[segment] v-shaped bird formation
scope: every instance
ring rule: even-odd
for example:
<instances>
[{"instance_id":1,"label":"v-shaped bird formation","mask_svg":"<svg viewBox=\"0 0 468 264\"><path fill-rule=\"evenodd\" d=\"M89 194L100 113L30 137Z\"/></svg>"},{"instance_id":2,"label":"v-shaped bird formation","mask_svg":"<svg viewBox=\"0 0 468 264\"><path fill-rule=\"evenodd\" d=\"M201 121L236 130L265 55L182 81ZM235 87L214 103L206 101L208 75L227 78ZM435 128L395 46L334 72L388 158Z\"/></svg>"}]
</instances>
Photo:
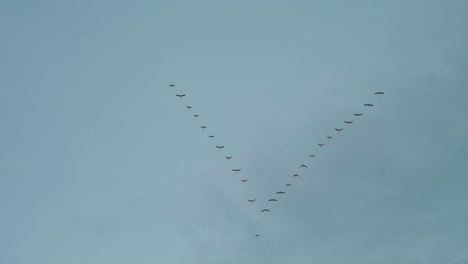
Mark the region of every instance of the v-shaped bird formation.
<instances>
[{"instance_id":1,"label":"v-shaped bird formation","mask_svg":"<svg viewBox=\"0 0 468 264\"><path fill-rule=\"evenodd\" d=\"M242 171L242 169L234 166L231 169L234 174L237 174ZM254 203L258 200L254 197L251 197L245 201L250 203ZM188 95L186 94L177 93L176 96L181 100ZM249 179L243 174L244 177L239 180L246 185ZM270 208L264 208L258 211L261 213L265 213L270 212ZM353 124L355 120L344 120L343 122L347 124L347 126ZM225 145L215 145L213 146L219 150L225 149ZM285 194L285 191L281 190L277 190L275 194L279 196ZM336 133L340 133L344 128L342 127L335 127ZM302 169L308 169L308 165L302 164L297 168ZM353 113L353 116L360 118L364 113ZM268 199L268 202L277 202L279 199L271 197L273 198ZM290 176L292 179L301 177L296 173L295 173ZM200 125L200 127L203 131L209 127L204 124ZM375 106L371 103L366 103L362 106L369 107ZM196 119L201 116L197 113L193 113L192 116ZM316 144L321 148L325 146L325 143L321 142ZM175 84L171 84L168 86L172 89L177 90ZM373 93L376 95L383 95L385 92L380 91ZM333 136L329 135L325 138L329 141L333 140ZM225 159L230 160L234 157L228 156L223 155ZM207 136L211 139L216 138L212 133ZM309 154L308 156L311 158L315 158L317 154ZM185 107L191 112L192 106L186 105ZM289 182L284 185L289 188L293 186ZM260 236L258 233L253 236L259 238Z\"/></svg>"}]
</instances>

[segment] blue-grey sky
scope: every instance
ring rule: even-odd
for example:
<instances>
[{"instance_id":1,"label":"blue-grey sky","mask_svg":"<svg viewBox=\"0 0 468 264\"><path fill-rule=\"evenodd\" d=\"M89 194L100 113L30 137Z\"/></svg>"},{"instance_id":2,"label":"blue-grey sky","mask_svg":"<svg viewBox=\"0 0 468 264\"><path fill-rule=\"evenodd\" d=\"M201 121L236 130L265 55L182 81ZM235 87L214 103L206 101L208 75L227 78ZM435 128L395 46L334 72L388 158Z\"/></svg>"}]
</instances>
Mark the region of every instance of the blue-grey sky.
<instances>
[{"instance_id":1,"label":"blue-grey sky","mask_svg":"<svg viewBox=\"0 0 468 264\"><path fill-rule=\"evenodd\" d=\"M0 1L0 263L16 264L149 263L320 263L324 264L353 263L468 263L468 48L468 2L417 0L375 1L90 1L4 1ZM181 101L175 96L176 92L188 94ZM272 209L268 215L258 212L265 207ZM265 200L275 197L280 201L272 204ZM243 168L237 175L230 170L236 167ZM374 108L364 108L363 103L374 103ZM356 121L350 125L342 123L348 118ZM381 90L386 94L378 97L372 93ZM365 114L358 119L351 115L358 112ZM224 150L217 150L214 145L226 145ZM333 128L345 127L339 134ZM197 121L190 115L201 114ZM184 106L194 106L190 113ZM282 197L274 193L287 191ZM327 144L320 150L316 144ZM297 168L304 163L308 169ZM246 200L256 198L252 205ZM297 172L301 178L291 178Z\"/></svg>"}]
</instances>

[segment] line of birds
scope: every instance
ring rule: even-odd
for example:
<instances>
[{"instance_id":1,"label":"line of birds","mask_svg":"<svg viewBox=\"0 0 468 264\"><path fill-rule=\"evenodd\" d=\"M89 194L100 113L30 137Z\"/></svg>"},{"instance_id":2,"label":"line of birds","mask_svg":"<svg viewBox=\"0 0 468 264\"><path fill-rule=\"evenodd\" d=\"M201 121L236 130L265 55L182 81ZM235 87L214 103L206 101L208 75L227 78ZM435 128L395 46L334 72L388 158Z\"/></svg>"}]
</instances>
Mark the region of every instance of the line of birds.
<instances>
[{"instance_id":1,"label":"line of birds","mask_svg":"<svg viewBox=\"0 0 468 264\"><path fill-rule=\"evenodd\" d=\"M270 212L270 209L266 208L260 210L261 213ZM233 168L232 171L236 173L240 172L242 170L239 168ZM175 95L181 99L187 95L185 94L177 94ZM223 149L226 147L223 145L214 145L218 149ZM302 163L299 167L301 169L305 169L309 167ZM371 103L367 103L363 105L366 107L370 107L375 106ZM268 199L268 202L277 202L278 200L274 198L270 198L272 199ZM363 115L362 113L354 113L353 115L359 118L359 117ZM354 121L344 120L347 125L354 123ZM292 178L298 178L301 176L296 173L292 175ZM285 194L285 191L277 191L276 194L279 195ZM207 126L201 124L200 128L203 130L207 129ZM380 91L373 94L377 95L382 95L385 93ZM345 128L334 128L339 133ZM248 202L252 203L256 201L256 199L247 199ZM201 116L198 114L193 114L193 117L196 119ZM187 104L186 108L190 111L193 107ZM316 144L321 148L326 144L323 143ZM314 154L309 154L309 158L313 158L317 156ZM325 137L329 140L333 139L332 135ZM241 179L241 182L245 183L249 179ZM175 84L170 84L168 87L175 88ZM208 137L212 139L216 136L210 134ZM225 156L226 159L229 160L233 157L231 156ZM289 183L286 183L285 186L289 187L293 186ZM255 237L260 237L260 235L256 233Z\"/></svg>"}]
</instances>

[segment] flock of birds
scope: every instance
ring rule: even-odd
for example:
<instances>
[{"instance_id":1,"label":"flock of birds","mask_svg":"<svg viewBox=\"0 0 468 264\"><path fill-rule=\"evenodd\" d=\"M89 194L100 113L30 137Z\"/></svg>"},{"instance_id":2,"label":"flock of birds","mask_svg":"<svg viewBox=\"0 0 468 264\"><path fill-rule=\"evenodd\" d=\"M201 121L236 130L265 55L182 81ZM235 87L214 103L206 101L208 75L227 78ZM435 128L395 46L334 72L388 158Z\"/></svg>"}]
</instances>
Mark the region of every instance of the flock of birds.
<instances>
[{"instance_id":1,"label":"flock of birds","mask_svg":"<svg viewBox=\"0 0 468 264\"><path fill-rule=\"evenodd\" d=\"M298 167L301 169L308 169L308 165L302 164ZM270 209L264 208L259 212L264 213L270 212ZM187 94L175 94L181 100ZM239 168L233 168L232 171L236 173L240 172L242 170ZM350 120L343 120L348 125L354 123L354 121ZM223 149L226 147L223 145L214 145L218 149ZM370 107L375 106L371 103L367 103L363 105L366 107ZM339 133L345 128L342 127L334 129ZM353 115L359 118L359 117L363 115L362 113L354 113ZM274 198L272 198L267 200L270 202L277 202L278 200ZM196 119L200 117L199 113L194 113L193 116ZM285 191L277 191L276 194L279 195L285 194ZM374 93L376 95L383 95L384 92L379 91ZM199 127L203 130L208 128L206 125L202 125ZM297 178L301 176L296 173L290 177ZM247 202L252 203L256 201L256 199L248 199ZM240 181L244 183L249 180L243 177ZM324 143L318 143L317 145L321 148L326 144ZM184 106L190 111L193 107L189 105ZM313 158L317 156L314 154L309 154L309 158ZM176 86L173 83L168 86L175 89ZM212 140L215 136L211 134L207 136ZM332 135L325 137L329 140L333 139ZM228 160L232 159L232 156L224 156ZM289 187L293 186L289 183L286 183L285 186ZM255 237L260 237L260 234L255 234Z\"/></svg>"}]
</instances>

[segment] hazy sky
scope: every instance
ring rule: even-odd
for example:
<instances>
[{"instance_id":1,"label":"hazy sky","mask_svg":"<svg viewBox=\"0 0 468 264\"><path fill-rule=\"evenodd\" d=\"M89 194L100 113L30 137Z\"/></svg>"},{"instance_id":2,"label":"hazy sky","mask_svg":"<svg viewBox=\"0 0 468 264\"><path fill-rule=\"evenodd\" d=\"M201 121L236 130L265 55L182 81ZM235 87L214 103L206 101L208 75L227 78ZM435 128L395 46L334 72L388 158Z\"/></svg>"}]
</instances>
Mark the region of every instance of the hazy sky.
<instances>
[{"instance_id":1,"label":"hazy sky","mask_svg":"<svg viewBox=\"0 0 468 264\"><path fill-rule=\"evenodd\" d=\"M468 1L393 0L389 1L102 1L4 1L0 2L0 263L16 264L189 263L203 264L310 263L333 264L468 263ZM266 215L259 212L264 207L272 211ZM363 103L374 103L374 108L364 108ZM343 120L356 120L352 125L344 125ZM357 119L351 114L359 112L365 114ZM175 93L187 93L181 101ZM308 169L298 169L300 164L308 164ZM201 115L196 121L192 116L193 112ZM242 168L237 175L230 169ZM333 128L345 127L339 134ZM277 203L266 201L275 196ZM214 145L226 145L222 151ZM287 191L282 197L275 191ZM320 150L316 143L326 143ZM233 155L228 162L223 155ZM381 89L383 96L373 95ZM209 126L203 132L199 125ZM290 178L296 172L302 177Z\"/></svg>"}]
</instances>

